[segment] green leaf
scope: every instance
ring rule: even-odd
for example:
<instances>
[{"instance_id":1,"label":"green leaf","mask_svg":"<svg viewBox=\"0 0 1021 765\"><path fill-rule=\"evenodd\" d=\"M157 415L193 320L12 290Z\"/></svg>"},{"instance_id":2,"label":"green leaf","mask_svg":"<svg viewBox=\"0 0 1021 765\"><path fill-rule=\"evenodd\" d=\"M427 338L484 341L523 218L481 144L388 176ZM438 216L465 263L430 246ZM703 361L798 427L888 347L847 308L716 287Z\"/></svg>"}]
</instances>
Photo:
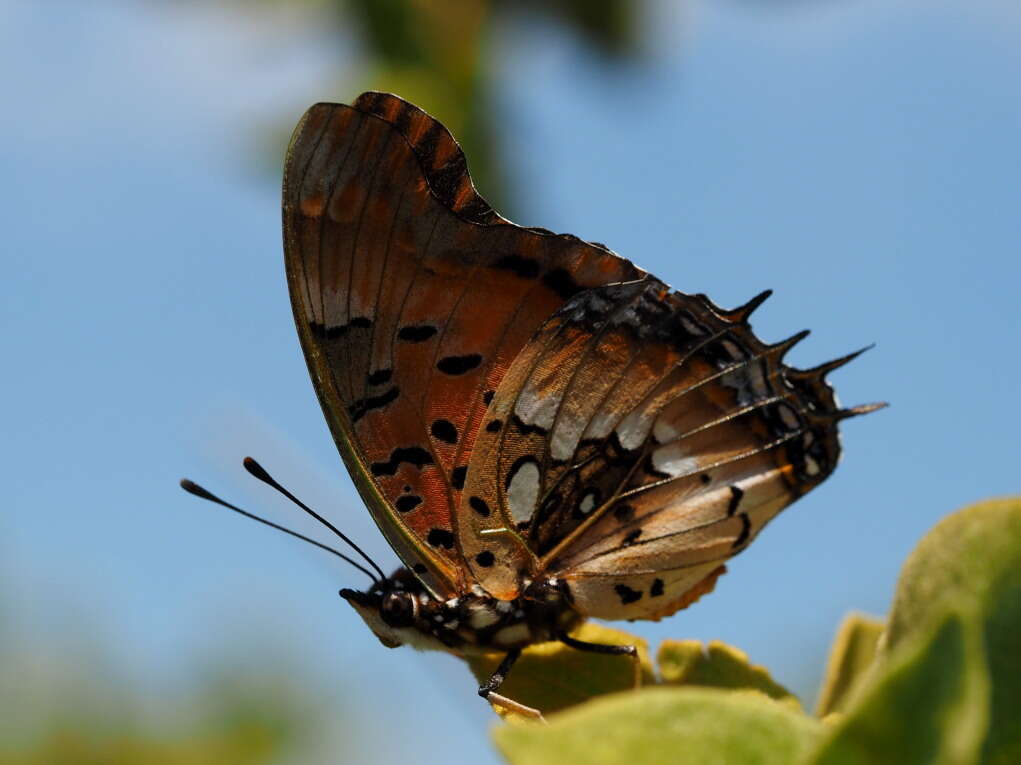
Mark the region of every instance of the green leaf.
<instances>
[{"instance_id":1,"label":"green leaf","mask_svg":"<svg viewBox=\"0 0 1021 765\"><path fill-rule=\"evenodd\" d=\"M712 641L707 646L696 640L666 640L660 647L657 658L661 676L666 683L682 685L694 685L754 691L783 702L796 710L802 709L799 700L785 688L774 681L766 669L750 663L747 655L735 648L718 641Z\"/></svg>"},{"instance_id":2,"label":"green leaf","mask_svg":"<svg viewBox=\"0 0 1021 765\"><path fill-rule=\"evenodd\" d=\"M630 657L597 654L576 650L555 641L526 648L498 692L510 699L538 709L545 714L578 704L595 696L635 688L634 662ZM639 650L644 684L652 683L654 678L646 641L632 634L587 622L571 635L578 640L607 645L636 645ZM480 684L488 680L502 658L502 653L468 658L468 664Z\"/></svg>"},{"instance_id":3,"label":"green leaf","mask_svg":"<svg viewBox=\"0 0 1021 765\"><path fill-rule=\"evenodd\" d=\"M638 765L693 763L700 765L790 765L810 749L819 733L821 724L811 718L796 713L757 694L743 694L712 688L657 687L601 698L556 716L549 725L529 724L500 726L493 734L498 748L513 765Z\"/></svg>"},{"instance_id":4,"label":"green leaf","mask_svg":"<svg viewBox=\"0 0 1021 765\"><path fill-rule=\"evenodd\" d=\"M887 660L867 688L857 695L847 714L836 723L809 762L813 765L870 765L874 763L895 763L901 765L966 765L978 762L988 718L989 677L986 671L981 640L977 627L965 616L950 611L930 632L905 645Z\"/></svg>"},{"instance_id":5,"label":"green leaf","mask_svg":"<svg viewBox=\"0 0 1021 765\"><path fill-rule=\"evenodd\" d=\"M993 684L990 729L983 753L983 762L993 765L1012 765L1021 761L1021 725L1018 711L1021 707L1021 556L1021 497L983 502L965 509L943 520L926 536L906 562L898 584L886 639L889 650L895 650L940 617L949 607L965 611L981 626L989 672Z\"/></svg>"},{"instance_id":6,"label":"green leaf","mask_svg":"<svg viewBox=\"0 0 1021 765\"><path fill-rule=\"evenodd\" d=\"M831 651L818 702L817 715L821 717L845 710L852 691L862 680L873 664L879 649L879 641L885 626L882 621L859 613L853 613L846 616L839 628Z\"/></svg>"}]
</instances>

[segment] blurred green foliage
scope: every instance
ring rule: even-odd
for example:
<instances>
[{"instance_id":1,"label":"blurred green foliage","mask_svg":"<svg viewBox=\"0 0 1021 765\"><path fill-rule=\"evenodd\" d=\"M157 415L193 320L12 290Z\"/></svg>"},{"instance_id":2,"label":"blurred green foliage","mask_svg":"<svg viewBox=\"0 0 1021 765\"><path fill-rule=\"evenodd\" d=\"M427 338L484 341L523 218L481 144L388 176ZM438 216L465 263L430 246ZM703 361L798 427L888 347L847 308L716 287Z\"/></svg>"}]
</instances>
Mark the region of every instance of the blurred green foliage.
<instances>
[{"instance_id":1,"label":"blurred green foliage","mask_svg":"<svg viewBox=\"0 0 1021 765\"><path fill-rule=\"evenodd\" d=\"M288 761L303 751L323 725L309 686L280 676L254 665L223 669L231 661L224 656L216 659L203 680L175 697L154 699L151 688L147 693L133 690L124 680L99 671L81 676L55 658L5 651L2 667L7 677L0 700L4 718L0 746L0 764L7 765L194 765L225 763L245 765ZM51 672L19 673L17 663L52 663ZM77 660L89 661L83 654Z\"/></svg>"},{"instance_id":2,"label":"blurred green foliage","mask_svg":"<svg viewBox=\"0 0 1021 765\"><path fill-rule=\"evenodd\" d=\"M806 753L821 724L763 696L703 687L659 687L635 693L609 695L556 715L547 724L519 723L498 728L494 735L498 747L513 765L565 765L583 762L587 765L676 765L683 763L714 765L725 763L767 765L791 765Z\"/></svg>"},{"instance_id":3,"label":"blurred green foliage","mask_svg":"<svg viewBox=\"0 0 1021 765\"><path fill-rule=\"evenodd\" d=\"M328 0L270 0L278 4L313 4L329 15L338 30L355 31L364 68L353 83L349 75L342 80L335 99L350 103L361 91L376 90L397 93L439 119L459 141L469 159L472 177L487 200L502 212L513 214L514 195L508 192L508 179L500 164L497 147L497 110L494 100L494 29L514 18L559 24L607 64L619 64L634 58L641 48L641 13L645 3L622 0Z\"/></svg>"},{"instance_id":4,"label":"blurred green foliage","mask_svg":"<svg viewBox=\"0 0 1021 765\"><path fill-rule=\"evenodd\" d=\"M873 664L879 649L879 642L885 628L885 622L862 614L853 613L848 615L839 627L830 655L817 708L817 716L822 717L845 710L851 697L851 692L856 684Z\"/></svg>"},{"instance_id":5,"label":"blurred green foliage","mask_svg":"<svg viewBox=\"0 0 1021 765\"><path fill-rule=\"evenodd\" d=\"M636 763L796 763L800 765L980 765L1006 765L1021 762L1021 664L1018 637L1021 633L1021 498L984 502L951 515L926 536L904 566L887 626L867 617L854 616L845 621L837 635L820 699L820 718L798 713L787 692L739 651L716 643L707 649L691 641L667 641L659 652L660 684L638 691L620 693L618 687L607 687L608 694L550 716L549 726L517 721L495 730L496 744L514 765L577 762L629 765ZM547 678L564 678L564 671L548 664L541 669ZM534 694L527 703L543 708L542 696ZM626 633L614 642L631 642Z\"/></svg>"},{"instance_id":6,"label":"blurred green foliage","mask_svg":"<svg viewBox=\"0 0 1021 765\"><path fill-rule=\"evenodd\" d=\"M502 694L521 703L550 712L574 706L584 701L604 694L632 689L635 683L634 660L628 657L583 653L556 641L533 646L523 654L501 688ZM646 641L620 630L592 623L585 623L574 634L575 638L587 642L613 645L630 644L638 646L643 682L648 683L655 679ZM488 680L502 658L501 654L468 658L469 667L480 684ZM497 709L501 715L509 714Z\"/></svg>"},{"instance_id":7,"label":"blurred green foliage","mask_svg":"<svg viewBox=\"0 0 1021 765\"><path fill-rule=\"evenodd\" d=\"M661 645L657 655L661 679L665 684L723 688L763 694L800 712L801 706L799 700L789 691L774 680L765 668L752 664L746 654L719 641L712 641L707 646L696 640L667 640Z\"/></svg>"}]
</instances>

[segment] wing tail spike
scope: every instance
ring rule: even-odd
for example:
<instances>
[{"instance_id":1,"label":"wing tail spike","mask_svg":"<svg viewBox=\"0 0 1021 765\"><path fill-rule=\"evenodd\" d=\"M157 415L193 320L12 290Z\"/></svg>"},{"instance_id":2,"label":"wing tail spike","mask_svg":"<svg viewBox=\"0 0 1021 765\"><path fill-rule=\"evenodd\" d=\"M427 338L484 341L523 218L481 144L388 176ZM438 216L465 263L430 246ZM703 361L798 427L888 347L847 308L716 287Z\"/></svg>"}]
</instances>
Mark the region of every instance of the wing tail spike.
<instances>
[{"instance_id":1,"label":"wing tail spike","mask_svg":"<svg viewBox=\"0 0 1021 765\"><path fill-rule=\"evenodd\" d=\"M875 347L874 343L835 359L828 361L806 370L791 370L793 375L802 379L811 378L816 378L823 379L831 372L844 366L865 352Z\"/></svg>"},{"instance_id":2,"label":"wing tail spike","mask_svg":"<svg viewBox=\"0 0 1021 765\"><path fill-rule=\"evenodd\" d=\"M769 352L777 354L780 360L797 344L806 338L810 333L810 329L805 329L786 339L778 343L769 346Z\"/></svg>"},{"instance_id":3,"label":"wing tail spike","mask_svg":"<svg viewBox=\"0 0 1021 765\"><path fill-rule=\"evenodd\" d=\"M753 313L773 294L773 289L767 289L755 296L744 304L728 311L728 318L739 323L745 324Z\"/></svg>"},{"instance_id":4,"label":"wing tail spike","mask_svg":"<svg viewBox=\"0 0 1021 765\"><path fill-rule=\"evenodd\" d=\"M865 404L838 410L832 413L833 419L840 421L867 414L886 408L890 405L886 402L876 402Z\"/></svg>"},{"instance_id":5,"label":"wing tail spike","mask_svg":"<svg viewBox=\"0 0 1021 765\"><path fill-rule=\"evenodd\" d=\"M859 405L848 409L849 417L863 415L878 411L889 407L889 402L874 402L869 404Z\"/></svg>"}]
</instances>

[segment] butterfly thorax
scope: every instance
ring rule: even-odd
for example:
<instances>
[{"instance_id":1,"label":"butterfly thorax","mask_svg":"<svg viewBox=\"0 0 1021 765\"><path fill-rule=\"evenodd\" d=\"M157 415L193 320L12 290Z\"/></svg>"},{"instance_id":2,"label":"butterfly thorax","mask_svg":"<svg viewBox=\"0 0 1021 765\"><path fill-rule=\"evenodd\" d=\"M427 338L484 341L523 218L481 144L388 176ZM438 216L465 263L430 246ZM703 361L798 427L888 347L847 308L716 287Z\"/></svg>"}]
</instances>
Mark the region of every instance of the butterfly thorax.
<instances>
[{"instance_id":1,"label":"butterfly thorax","mask_svg":"<svg viewBox=\"0 0 1021 765\"><path fill-rule=\"evenodd\" d=\"M497 600L476 585L471 590L445 600L433 596L407 568L400 568L389 577L376 583L366 592L344 589L340 593L356 610L384 645L391 647L408 644L420 649L441 650L462 654L504 651L554 639L558 633L570 631L584 619L571 607L566 589L554 578L532 582L515 600Z\"/></svg>"}]
</instances>

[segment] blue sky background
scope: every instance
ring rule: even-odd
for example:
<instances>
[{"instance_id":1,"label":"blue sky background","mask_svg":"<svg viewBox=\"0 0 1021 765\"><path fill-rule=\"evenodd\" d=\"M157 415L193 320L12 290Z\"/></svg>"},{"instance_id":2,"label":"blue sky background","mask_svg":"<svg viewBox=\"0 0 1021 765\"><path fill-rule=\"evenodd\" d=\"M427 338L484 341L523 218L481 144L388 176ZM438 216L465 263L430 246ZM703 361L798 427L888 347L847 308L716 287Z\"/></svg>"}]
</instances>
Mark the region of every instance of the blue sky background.
<instances>
[{"instance_id":1,"label":"blue sky background","mask_svg":"<svg viewBox=\"0 0 1021 765\"><path fill-rule=\"evenodd\" d=\"M361 586L360 575L303 546L191 499L175 486L184 474L249 507L308 531L309 525L239 467L247 453L389 564L394 561L345 476L309 383L294 331L284 283L279 228L278 166L265 160L265 139L318 99L349 100L374 84L359 67L355 46L324 35L313 11L281 13L250 5L0 0L0 163L4 277L0 282L0 328L4 342L3 421L4 510L0 520L0 632L20 678L90 674L136 687L153 709L163 709L218 657L267 663L324 700L322 740L307 762L323 762L343 730L371 761L496 761L484 734L490 719L466 671L449 657L383 649L335 593L339 586ZM836 623L850 609L884 613L902 560L930 526L963 503L1020 490L1017 410L1021 210L1021 9L1008 0L867 0L763 5L707 1L649 4L650 51L624 70L609 70L559 28L522 19L498 31L494 65L504 155L519 192L518 220L602 241L685 292L705 292L722 305L737 304L767 287L777 292L756 317L756 331L768 341L813 328L792 359L805 367L875 341L878 347L833 377L845 404L888 399L891 409L844 425L844 463L827 483L780 517L719 583L715 594L666 622L629 626L653 642L670 636L727 640L811 700ZM22 712L54 701L38 690Z\"/></svg>"}]
</instances>

